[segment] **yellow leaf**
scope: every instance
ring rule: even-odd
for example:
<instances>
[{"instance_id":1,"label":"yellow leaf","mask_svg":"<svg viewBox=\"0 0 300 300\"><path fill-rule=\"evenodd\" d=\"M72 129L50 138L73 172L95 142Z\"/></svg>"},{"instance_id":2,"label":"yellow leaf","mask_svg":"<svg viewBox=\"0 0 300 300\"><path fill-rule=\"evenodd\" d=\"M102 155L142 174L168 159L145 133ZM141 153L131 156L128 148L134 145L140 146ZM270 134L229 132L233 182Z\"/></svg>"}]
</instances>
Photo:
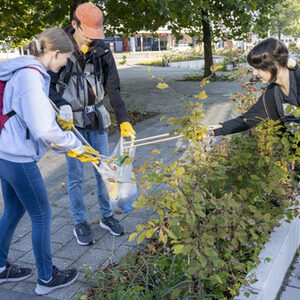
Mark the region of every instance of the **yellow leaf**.
<instances>
[{"instance_id":1,"label":"yellow leaf","mask_svg":"<svg viewBox=\"0 0 300 300\"><path fill-rule=\"evenodd\" d=\"M137 232L133 233L132 233L129 238L129 242L134 240L138 234Z\"/></svg>"},{"instance_id":2,"label":"yellow leaf","mask_svg":"<svg viewBox=\"0 0 300 300\"><path fill-rule=\"evenodd\" d=\"M206 78L204 78L200 83L200 87L203 88L205 86L206 82Z\"/></svg>"},{"instance_id":3,"label":"yellow leaf","mask_svg":"<svg viewBox=\"0 0 300 300\"><path fill-rule=\"evenodd\" d=\"M194 95L195 98L202 99L206 99L207 97L207 95L205 91L204 90L202 91L197 95Z\"/></svg>"},{"instance_id":4,"label":"yellow leaf","mask_svg":"<svg viewBox=\"0 0 300 300\"><path fill-rule=\"evenodd\" d=\"M136 174L140 173L139 172L139 170L135 168L132 168L132 172Z\"/></svg>"},{"instance_id":5,"label":"yellow leaf","mask_svg":"<svg viewBox=\"0 0 300 300\"><path fill-rule=\"evenodd\" d=\"M160 154L160 151L156 149L151 152L153 154Z\"/></svg>"},{"instance_id":6,"label":"yellow leaf","mask_svg":"<svg viewBox=\"0 0 300 300\"><path fill-rule=\"evenodd\" d=\"M126 160L125 158L124 165L130 165L132 163L133 159L134 158L127 158Z\"/></svg>"},{"instance_id":7,"label":"yellow leaf","mask_svg":"<svg viewBox=\"0 0 300 300\"><path fill-rule=\"evenodd\" d=\"M210 69L212 72L218 71L217 70L222 68L222 63L220 62L218 63L217 63L211 66Z\"/></svg>"},{"instance_id":8,"label":"yellow leaf","mask_svg":"<svg viewBox=\"0 0 300 300\"><path fill-rule=\"evenodd\" d=\"M178 176L182 176L185 172L185 171L184 167L180 167L176 170L175 175Z\"/></svg>"},{"instance_id":9,"label":"yellow leaf","mask_svg":"<svg viewBox=\"0 0 300 300\"><path fill-rule=\"evenodd\" d=\"M175 245L173 248L174 253L176 254L180 254L182 251L184 247L183 245Z\"/></svg>"},{"instance_id":10,"label":"yellow leaf","mask_svg":"<svg viewBox=\"0 0 300 300\"><path fill-rule=\"evenodd\" d=\"M157 84L159 85L155 86L160 89L165 89L169 87L166 83L163 83L161 82Z\"/></svg>"},{"instance_id":11,"label":"yellow leaf","mask_svg":"<svg viewBox=\"0 0 300 300\"><path fill-rule=\"evenodd\" d=\"M148 229L150 230L145 231L145 237L147 238L151 238L153 235L154 234L153 229Z\"/></svg>"},{"instance_id":12,"label":"yellow leaf","mask_svg":"<svg viewBox=\"0 0 300 300\"><path fill-rule=\"evenodd\" d=\"M144 188L147 190L151 188L152 186L152 184L151 183L147 183Z\"/></svg>"},{"instance_id":13,"label":"yellow leaf","mask_svg":"<svg viewBox=\"0 0 300 300\"><path fill-rule=\"evenodd\" d=\"M165 245L166 245L168 238L169 237L165 234L163 235L162 235L160 239L164 244Z\"/></svg>"}]
</instances>

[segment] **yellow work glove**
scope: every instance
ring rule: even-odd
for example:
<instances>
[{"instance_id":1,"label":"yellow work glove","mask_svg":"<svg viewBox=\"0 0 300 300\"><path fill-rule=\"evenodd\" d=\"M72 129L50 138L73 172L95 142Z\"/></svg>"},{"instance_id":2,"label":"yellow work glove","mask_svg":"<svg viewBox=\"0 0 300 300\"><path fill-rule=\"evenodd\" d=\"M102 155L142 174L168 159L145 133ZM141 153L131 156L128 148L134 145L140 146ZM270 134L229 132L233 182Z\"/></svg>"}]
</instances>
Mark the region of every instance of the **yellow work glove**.
<instances>
[{"instance_id":1,"label":"yellow work glove","mask_svg":"<svg viewBox=\"0 0 300 300\"><path fill-rule=\"evenodd\" d=\"M120 124L121 136L124 137L128 137L130 136L132 141L134 141L134 137L136 133L133 128L131 124L128 122L124 122Z\"/></svg>"},{"instance_id":2,"label":"yellow work glove","mask_svg":"<svg viewBox=\"0 0 300 300\"><path fill-rule=\"evenodd\" d=\"M73 115L72 110L70 105L62 105L59 110L59 114L57 120L57 121L62 128L63 129L67 131L71 130L73 123Z\"/></svg>"},{"instance_id":3,"label":"yellow work glove","mask_svg":"<svg viewBox=\"0 0 300 300\"><path fill-rule=\"evenodd\" d=\"M78 149L71 149L71 151L66 154L70 157L78 159L82 162L93 162L97 164L99 164L99 158L94 154L98 154L100 153L91 147L86 146L82 146Z\"/></svg>"}]
</instances>

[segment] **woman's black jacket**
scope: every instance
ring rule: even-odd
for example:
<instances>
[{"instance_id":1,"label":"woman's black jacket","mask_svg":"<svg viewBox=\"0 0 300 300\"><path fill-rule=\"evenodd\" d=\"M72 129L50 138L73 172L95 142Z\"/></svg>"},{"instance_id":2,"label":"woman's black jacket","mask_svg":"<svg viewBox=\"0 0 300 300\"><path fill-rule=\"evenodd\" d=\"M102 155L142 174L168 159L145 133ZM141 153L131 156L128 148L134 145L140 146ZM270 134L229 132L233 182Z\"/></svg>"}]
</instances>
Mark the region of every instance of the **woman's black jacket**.
<instances>
[{"instance_id":1,"label":"woman's black jacket","mask_svg":"<svg viewBox=\"0 0 300 300\"><path fill-rule=\"evenodd\" d=\"M247 112L240 116L236 118L227 121L221 124L223 128L215 129L214 132L215 136L221 135L225 135L239 132L244 131L253 127L264 119L268 119L277 120L282 119L279 113L278 105L282 105L282 103L276 103L274 95L275 84L270 84L262 95L259 99ZM300 70L298 67L295 71L297 86L297 98L298 106L300 106Z\"/></svg>"}]
</instances>

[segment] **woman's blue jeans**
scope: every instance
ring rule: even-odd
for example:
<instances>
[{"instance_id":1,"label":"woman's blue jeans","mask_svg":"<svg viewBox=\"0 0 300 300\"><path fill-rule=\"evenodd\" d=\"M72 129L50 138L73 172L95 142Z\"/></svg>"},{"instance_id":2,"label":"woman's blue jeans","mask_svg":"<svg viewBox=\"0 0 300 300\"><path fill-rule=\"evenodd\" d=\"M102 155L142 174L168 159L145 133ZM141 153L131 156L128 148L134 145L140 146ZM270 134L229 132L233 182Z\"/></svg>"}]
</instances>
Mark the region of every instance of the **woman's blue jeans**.
<instances>
[{"instance_id":1,"label":"woman's blue jeans","mask_svg":"<svg viewBox=\"0 0 300 300\"><path fill-rule=\"evenodd\" d=\"M16 163L0 159L0 174L4 204L4 210L2 218L0 220L0 267L5 266L7 261L9 249L15 229L26 210L31 218L32 226L32 242L38 273L38 277L43 280L49 280L52 275L51 240L51 208L48 199L45 185L39 170L35 162L25 163Z\"/></svg>"},{"instance_id":2,"label":"woman's blue jeans","mask_svg":"<svg viewBox=\"0 0 300 300\"><path fill-rule=\"evenodd\" d=\"M82 182L84 179L84 167L82 162L77 159L66 156L67 160L68 170L68 191L70 203L71 210L74 220L75 224L89 220L88 219L86 213L86 208L84 202L82 190ZM88 131L82 130L84 129L77 128L84 138L88 141L91 146L101 154L107 156L109 155L108 144L108 137L107 130L100 134L98 130ZM94 167L97 186L97 196L100 208L100 215L102 218L112 216L112 211L109 195L107 189L103 180L101 176Z\"/></svg>"}]
</instances>

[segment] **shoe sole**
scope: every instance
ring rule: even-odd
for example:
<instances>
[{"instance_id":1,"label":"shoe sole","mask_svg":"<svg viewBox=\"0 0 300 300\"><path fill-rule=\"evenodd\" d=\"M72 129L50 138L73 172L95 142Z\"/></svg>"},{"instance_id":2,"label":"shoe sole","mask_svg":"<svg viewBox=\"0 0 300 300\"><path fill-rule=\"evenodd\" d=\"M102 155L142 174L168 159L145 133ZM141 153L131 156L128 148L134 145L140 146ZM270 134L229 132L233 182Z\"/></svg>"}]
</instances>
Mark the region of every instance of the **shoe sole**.
<instances>
[{"instance_id":1,"label":"shoe sole","mask_svg":"<svg viewBox=\"0 0 300 300\"><path fill-rule=\"evenodd\" d=\"M5 283L10 283L22 281L32 276L33 274L33 269L32 272L29 274L25 276L18 278L12 278L0 279L0 284Z\"/></svg>"},{"instance_id":2,"label":"shoe sole","mask_svg":"<svg viewBox=\"0 0 300 300\"><path fill-rule=\"evenodd\" d=\"M88 243L84 243L80 241L77 235L75 228L74 227L73 231L75 238L76 236L77 242L80 246L81 245L85 246L94 244L94 238L92 242Z\"/></svg>"},{"instance_id":3,"label":"shoe sole","mask_svg":"<svg viewBox=\"0 0 300 300\"><path fill-rule=\"evenodd\" d=\"M64 284L58 286L52 287L47 287L37 284L37 286L35 290L35 293L40 296L49 294L50 293L58 289L66 287L74 283L76 280L79 274L79 272L77 272L76 276L70 281Z\"/></svg>"},{"instance_id":4,"label":"shoe sole","mask_svg":"<svg viewBox=\"0 0 300 300\"><path fill-rule=\"evenodd\" d=\"M123 232L119 234L114 232L109 228L111 227L109 227L100 221L100 227L102 227L104 229L109 230L112 235L116 236L120 236L124 234L125 232L125 228Z\"/></svg>"}]
</instances>

